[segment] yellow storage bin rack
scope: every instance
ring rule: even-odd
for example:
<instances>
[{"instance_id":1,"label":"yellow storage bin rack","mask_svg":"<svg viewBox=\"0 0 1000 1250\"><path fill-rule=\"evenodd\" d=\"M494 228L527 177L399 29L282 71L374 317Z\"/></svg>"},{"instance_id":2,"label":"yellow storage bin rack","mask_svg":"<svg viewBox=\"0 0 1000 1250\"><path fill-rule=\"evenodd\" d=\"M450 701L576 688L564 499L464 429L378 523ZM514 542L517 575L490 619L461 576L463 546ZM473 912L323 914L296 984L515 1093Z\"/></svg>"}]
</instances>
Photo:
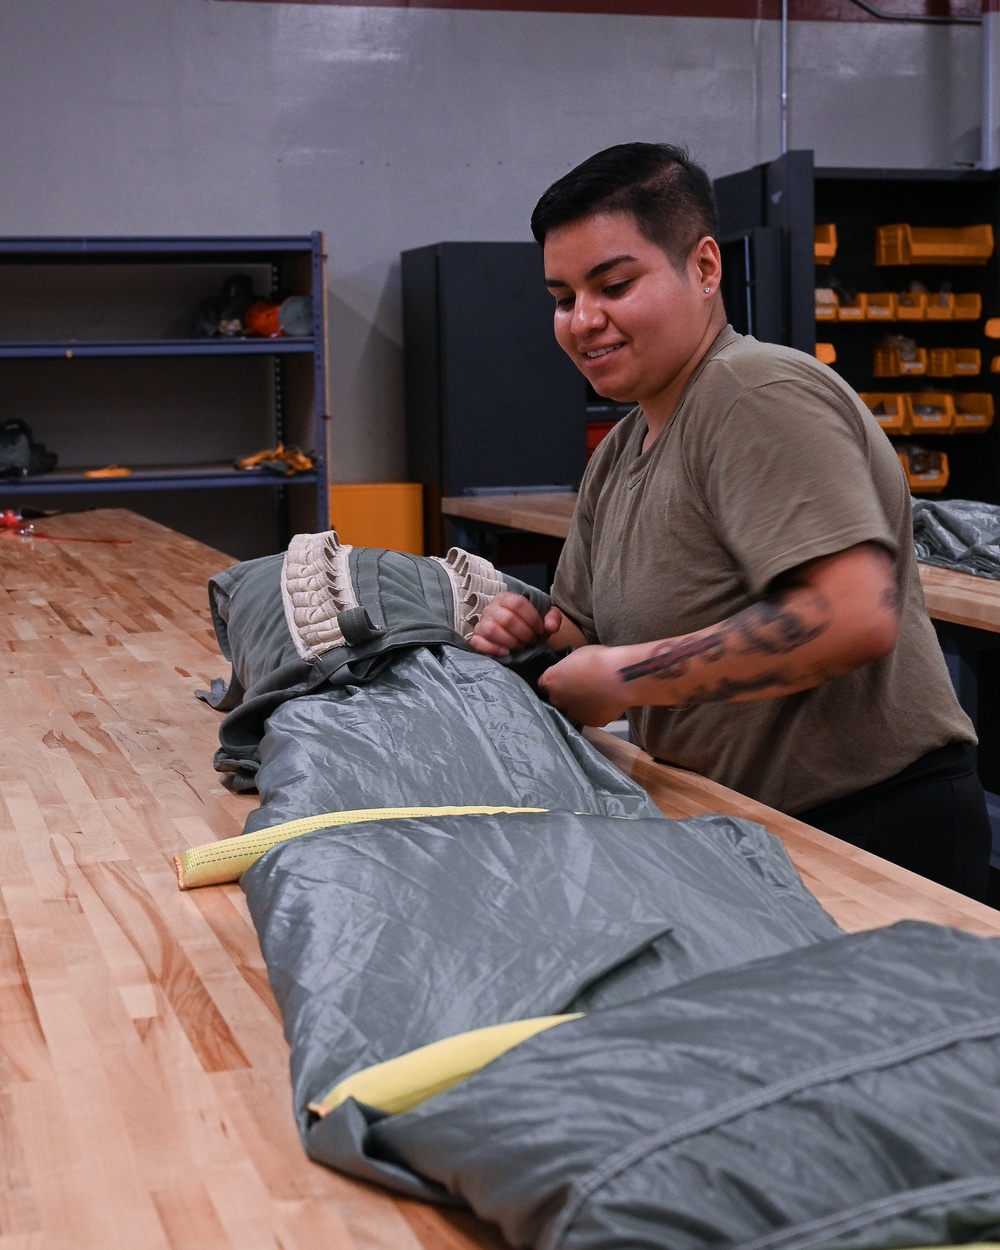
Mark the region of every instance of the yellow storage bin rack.
<instances>
[{"instance_id":1,"label":"yellow storage bin rack","mask_svg":"<svg viewBox=\"0 0 1000 1250\"><path fill-rule=\"evenodd\" d=\"M937 493L944 489L949 479L949 469L948 458L945 453L923 453L915 454L905 450L901 450L897 453L912 494Z\"/></svg>"},{"instance_id":2,"label":"yellow storage bin rack","mask_svg":"<svg viewBox=\"0 0 1000 1250\"><path fill-rule=\"evenodd\" d=\"M948 433L953 429L955 416L955 403L953 395L947 392L920 392L904 395L907 412L905 433Z\"/></svg>"},{"instance_id":3,"label":"yellow storage bin rack","mask_svg":"<svg viewBox=\"0 0 1000 1250\"><path fill-rule=\"evenodd\" d=\"M927 294L925 301L925 320L954 320L956 298L953 293L944 291Z\"/></svg>"},{"instance_id":4,"label":"yellow storage bin rack","mask_svg":"<svg viewBox=\"0 0 1000 1250\"><path fill-rule=\"evenodd\" d=\"M892 292L875 292L867 294L867 319L873 321L882 320L889 321L897 319L897 295Z\"/></svg>"},{"instance_id":5,"label":"yellow storage bin rack","mask_svg":"<svg viewBox=\"0 0 1000 1250\"><path fill-rule=\"evenodd\" d=\"M935 377L974 376L979 374L982 366L981 353L978 349L958 349L943 348L930 350L928 358L927 375Z\"/></svg>"},{"instance_id":6,"label":"yellow storage bin rack","mask_svg":"<svg viewBox=\"0 0 1000 1250\"><path fill-rule=\"evenodd\" d=\"M907 422L909 411L905 396L897 393L863 392L859 396L872 413L878 423L887 434L901 434L908 433Z\"/></svg>"},{"instance_id":7,"label":"yellow storage bin rack","mask_svg":"<svg viewBox=\"0 0 1000 1250\"><path fill-rule=\"evenodd\" d=\"M973 393L959 393L954 395L955 413L953 429L957 433L984 432L992 426L995 413L993 396L989 393Z\"/></svg>"},{"instance_id":8,"label":"yellow storage bin rack","mask_svg":"<svg viewBox=\"0 0 1000 1250\"><path fill-rule=\"evenodd\" d=\"M994 247L993 227L988 224L959 227L914 227L904 223L876 227L876 265L907 265L924 263L960 265L982 265L991 257Z\"/></svg>"},{"instance_id":9,"label":"yellow storage bin rack","mask_svg":"<svg viewBox=\"0 0 1000 1250\"><path fill-rule=\"evenodd\" d=\"M927 349L917 348L912 359L907 359L902 356L898 348L892 347L876 348L874 355L873 374L878 377L918 376L927 373Z\"/></svg>"},{"instance_id":10,"label":"yellow storage bin rack","mask_svg":"<svg viewBox=\"0 0 1000 1250\"><path fill-rule=\"evenodd\" d=\"M837 232L835 224L830 223L826 224L816 224L814 231L814 252L816 264L829 264L834 258L837 248Z\"/></svg>"}]
</instances>

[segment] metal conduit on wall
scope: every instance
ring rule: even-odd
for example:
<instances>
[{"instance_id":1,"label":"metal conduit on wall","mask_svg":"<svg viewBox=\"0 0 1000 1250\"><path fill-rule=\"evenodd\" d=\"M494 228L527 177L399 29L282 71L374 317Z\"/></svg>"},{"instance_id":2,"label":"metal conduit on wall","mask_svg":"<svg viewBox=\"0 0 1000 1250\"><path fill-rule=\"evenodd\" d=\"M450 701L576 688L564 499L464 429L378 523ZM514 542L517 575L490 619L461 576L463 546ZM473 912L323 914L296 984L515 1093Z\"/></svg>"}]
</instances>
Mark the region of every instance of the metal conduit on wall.
<instances>
[{"instance_id":1,"label":"metal conduit on wall","mask_svg":"<svg viewBox=\"0 0 1000 1250\"><path fill-rule=\"evenodd\" d=\"M981 169L994 169L1000 165L1000 94L997 89L997 70L1000 65L1000 0L982 0L982 17L893 14L883 10L866 0L851 0L855 5L876 18L888 22L945 25L982 25L982 48ZM784 155L788 150L789 95L788 90L788 0L781 0L780 102L781 151Z\"/></svg>"}]
</instances>

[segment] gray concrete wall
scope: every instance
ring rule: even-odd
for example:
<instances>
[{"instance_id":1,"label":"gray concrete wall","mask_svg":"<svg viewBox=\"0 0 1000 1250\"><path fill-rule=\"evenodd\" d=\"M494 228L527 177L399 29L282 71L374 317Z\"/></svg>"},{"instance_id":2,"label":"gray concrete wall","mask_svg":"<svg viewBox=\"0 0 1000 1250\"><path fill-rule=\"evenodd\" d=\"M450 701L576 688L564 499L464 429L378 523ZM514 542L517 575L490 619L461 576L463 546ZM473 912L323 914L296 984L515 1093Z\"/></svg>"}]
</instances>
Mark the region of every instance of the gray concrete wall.
<instances>
[{"instance_id":1,"label":"gray concrete wall","mask_svg":"<svg viewBox=\"0 0 1000 1250\"><path fill-rule=\"evenodd\" d=\"M780 154L780 23L772 21L571 15L164 0L3 0L0 63L0 226L1 234L265 234L324 230L327 239L331 392L331 475L336 481L390 480L404 475L399 252L441 240L527 239L529 210L547 184L595 149L632 138L684 142L715 177ZM979 159L980 33L976 27L796 21L790 28L788 147L814 149L819 166L949 167Z\"/></svg>"}]
</instances>

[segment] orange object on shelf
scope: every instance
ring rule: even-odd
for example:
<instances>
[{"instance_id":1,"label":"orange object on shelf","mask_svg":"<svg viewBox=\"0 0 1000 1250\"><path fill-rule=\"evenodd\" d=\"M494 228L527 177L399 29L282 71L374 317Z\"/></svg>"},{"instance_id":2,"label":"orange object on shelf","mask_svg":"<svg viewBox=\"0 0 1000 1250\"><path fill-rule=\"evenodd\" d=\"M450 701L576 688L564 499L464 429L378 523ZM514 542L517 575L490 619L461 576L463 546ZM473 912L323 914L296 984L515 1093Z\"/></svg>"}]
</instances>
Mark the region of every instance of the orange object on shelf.
<instances>
[{"instance_id":1,"label":"orange object on shelf","mask_svg":"<svg viewBox=\"0 0 1000 1250\"><path fill-rule=\"evenodd\" d=\"M842 321L863 320L867 319L868 297L865 292L858 292L852 301L847 303L840 301L838 319Z\"/></svg>"},{"instance_id":2,"label":"orange object on shelf","mask_svg":"<svg viewBox=\"0 0 1000 1250\"><path fill-rule=\"evenodd\" d=\"M861 392L860 397L884 431L888 434L901 434L910 432L907 426L908 408L905 395L895 393L883 393Z\"/></svg>"},{"instance_id":3,"label":"orange object on shelf","mask_svg":"<svg viewBox=\"0 0 1000 1250\"><path fill-rule=\"evenodd\" d=\"M867 294L867 320L895 320L897 315L897 295L893 292L879 292Z\"/></svg>"},{"instance_id":4,"label":"orange object on shelf","mask_svg":"<svg viewBox=\"0 0 1000 1250\"><path fill-rule=\"evenodd\" d=\"M927 303L928 298L925 292L908 291L898 294L896 304L896 316L898 320L925 320Z\"/></svg>"},{"instance_id":5,"label":"orange object on shelf","mask_svg":"<svg viewBox=\"0 0 1000 1250\"><path fill-rule=\"evenodd\" d=\"M835 348L832 343L824 342L817 342L815 350L815 355L818 360L825 364L832 366L836 361L837 357Z\"/></svg>"},{"instance_id":6,"label":"orange object on shelf","mask_svg":"<svg viewBox=\"0 0 1000 1250\"><path fill-rule=\"evenodd\" d=\"M839 296L830 288L815 288L815 319L820 320L837 320L839 315Z\"/></svg>"},{"instance_id":7,"label":"orange object on shelf","mask_svg":"<svg viewBox=\"0 0 1000 1250\"><path fill-rule=\"evenodd\" d=\"M131 469L113 464L97 469L85 470L83 476L87 478L97 479L131 477Z\"/></svg>"},{"instance_id":8,"label":"orange object on shelf","mask_svg":"<svg viewBox=\"0 0 1000 1250\"><path fill-rule=\"evenodd\" d=\"M961 265L984 265L992 254L994 246L993 227L988 224L959 227L914 227L904 223L876 227L876 265L906 265L924 263Z\"/></svg>"},{"instance_id":9,"label":"orange object on shelf","mask_svg":"<svg viewBox=\"0 0 1000 1250\"><path fill-rule=\"evenodd\" d=\"M982 296L978 293L973 292L969 293L956 293L955 298L953 320L978 320L982 314Z\"/></svg>"},{"instance_id":10,"label":"orange object on shelf","mask_svg":"<svg viewBox=\"0 0 1000 1250\"><path fill-rule=\"evenodd\" d=\"M928 376L939 377L968 376L978 375L981 370L981 352L977 349L958 349L943 348L930 350L926 372Z\"/></svg>"},{"instance_id":11,"label":"orange object on shelf","mask_svg":"<svg viewBox=\"0 0 1000 1250\"><path fill-rule=\"evenodd\" d=\"M902 467L911 493L915 494L928 493L937 493L943 490L949 479L949 467L947 454L942 452L929 452L922 449L904 449L897 452Z\"/></svg>"},{"instance_id":12,"label":"orange object on shelf","mask_svg":"<svg viewBox=\"0 0 1000 1250\"><path fill-rule=\"evenodd\" d=\"M927 373L927 350L922 348L914 349L912 356L904 356L898 347L884 347L875 350L873 372L876 377L918 376Z\"/></svg>"},{"instance_id":13,"label":"orange object on shelf","mask_svg":"<svg viewBox=\"0 0 1000 1250\"><path fill-rule=\"evenodd\" d=\"M387 482L340 483L329 486L330 524L344 543L359 547L371 547L423 555L425 546L423 506L423 487L420 482Z\"/></svg>"},{"instance_id":14,"label":"orange object on shelf","mask_svg":"<svg viewBox=\"0 0 1000 1250\"><path fill-rule=\"evenodd\" d=\"M837 248L837 232L835 224L816 224L814 231L814 255L816 264L829 264L834 258Z\"/></svg>"},{"instance_id":15,"label":"orange object on shelf","mask_svg":"<svg viewBox=\"0 0 1000 1250\"><path fill-rule=\"evenodd\" d=\"M920 392L907 394L903 397L907 410L905 433L946 433L951 431L954 425L955 407L954 397L949 392Z\"/></svg>"},{"instance_id":16,"label":"orange object on shelf","mask_svg":"<svg viewBox=\"0 0 1000 1250\"><path fill-rule=\"evenodd\" d=\"M954 395L955 411L953 427L955 433L984 432L992 426L994 419L994 402L992 394L964 392Z\"/></svg>"}]
</instances>

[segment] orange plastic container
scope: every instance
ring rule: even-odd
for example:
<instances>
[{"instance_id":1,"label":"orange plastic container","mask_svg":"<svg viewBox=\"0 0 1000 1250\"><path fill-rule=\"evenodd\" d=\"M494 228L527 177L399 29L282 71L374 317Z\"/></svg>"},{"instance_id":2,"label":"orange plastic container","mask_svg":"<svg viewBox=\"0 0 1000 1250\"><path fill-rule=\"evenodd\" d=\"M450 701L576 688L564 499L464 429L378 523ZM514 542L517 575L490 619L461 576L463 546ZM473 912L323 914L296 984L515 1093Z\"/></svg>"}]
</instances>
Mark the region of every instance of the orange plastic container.
<instances>
[{"instance_id":1,"label":"orange plastic container","mask_svg":"<svg viewBox=\"0 0 1000 1250\"><path fill-rule=\"evenodd\" d=\"M981 352L977 349L932 349L929 353L926 375L937 377L970 376L978 375L981 370Z\"/></svg>"},{"instance_id":2,"label":"orange plastic container","mask_svg":"<svg viewBox=\"0 0 1000 1250\"><path fill-rule=\"evenodd\" d=\"M918 292L905 292L897 296L896 307L896 315L898 320L925 320L928 296L924 293Z\"/></svg>"},{"instance_id":3,"label":"orange plastic container","mask_svg":"<svg viewBox=\"0 0 1000 1250\"><path fill-rule=\"evenodd\" d=\"M877 348L874 354L873 374L878 377L918 376L927 373L927 349L917 349L913 359L904 359L897 348Z\"/></svg>"},{"instance_id":4,"label":"orange plastic container","mask_svg":"<svg viewBox=\"0 0 1000 1250\"><path fill-rule=\"evenodd\" d=\"M921 263L935 263L959 265L984 265L992 254L994 246L993 227L988 224L960 227L913 227L907 224L894 224L876 227L876 265L907 265Z\"/></svg>"},{"instance_id":5,"label":"orange plastic container","mask_svg":"<svg viewBox=\"0 0 1000 1250\"><path fill-rule=\"evenodd\" d=\"M989 393L959 393L954 395L955 410L954 427L955 433L983 432L992 426L995 412L993 396Z\"/></svg>"},{"instance_id":6,"label":"orange plastic container","mask_svg":"<svg viewBox=\"0 0 1000 1250\"><path fill-rule=\"evenodd\" d=\"M815 301L815 316L816 320L820 320L833 321L838 319L839 313L839 299L833 291L829 293L832 298L825 298L821 300L817 294Z\"/></svg>"},{"instance_id":7,"label":"orange plastic container","mask_svg":"<svg viewBox=\"0 0 1000 1250\"><path fill-rule=\"evenodd\" d=\"M907 408L905 433L948 433L954 428L955 408L954 396L947 392L922 392L908 394L903 397Z\"/></svg>"},{"instance_id":8,"label":"orange plastic container","mask_svg":"<svg viewBox=\"0 0 1000 1250\"><path fill-rule=\"evenodd\" d=\"M835 347L832 343L824 342L816 342L815 355L818 360L827 365L831 366L836 363L837 356Z\"/></svg>"},{"instance_id":9,"label":"orange plastic container","mask_svg":"<svg viewBox=\"0 0 1000 1250\"><path fill-rule=\"evenodd\" d=\"M880 292L867 294L867 319L872 321L879 320L895 320L897 315L897 295L892 292Z\"/></svg>"},{"instance_id":10,"label":"orange plastic container","mask_svg":"<svg viewBox=\"0 0 1000 1250\"><path fill-rule=\"evenodd\" d=\"M423 489L421 483L403 482L376 482L352 484L333 484L329 489L330 524L343 542L354 546L382 548L419 555L424 554L423 503Z\"/></svg>"},{"instance_id":11,"label":"orange plastic container","mask_svg":"<svg viewBox=\"0 0 1000 1250\"><path fill-rule=\"evenodd\" d=\"M886 393L862 392L859 396L872 413L878 423L887 434L899 434L908 433L907 420L909 411L904 394Z\"/></svg>"},{"instance_id":12,"label":"orange plastic container","mask_svg":"<svg viewBox=\"0 0 1000 1250\"><path fill-rule=\"evenodd\" d=\"M925 319L930 320L954 320L956 298L953 293L943 291L929 294L925 298Z\"/></svg>"},{"instance_id":13,"label":"orange plastic container","mask_svg":"<svg viewBox=\"0 0 1000 1250\"><path fill-rule=\"evenodd\" d=\"M816 264L829 264L834 258L837 248L837 233L835 224L816 224L814 232L814 252Z\"/></svg>"},{"instance_id":14,"label":"orange plastic container","mask_svg":"<svg viewBox=\"0 0 1000 1250\"><path fill-rule=\"evenodd\" d=\"M868 295L863 292L858 292L852 302L848 303L840 302L838 318L841 321L861 321L867 319L868 305Z\"/></svg>"},{"instance_id":15,"label":"orange plastic container","mask_svg":"<svg viewBox=\"0 0 1000 1250\"><path fill-rule=\"evenodd\" d=\"M978 320L982 314L982 296L978 293L960 293L955 295L954 312L952 317L956 320Z\"/></svg>"},{"instance_id":16,"label":"orange plastic container","mask_svg":"<svg viewBox=\"0 0 1000 1250\"><path fill-rule=\"evenodd\" d=\"M948 456L941 452L939 456L939 468L920 471L914 471L911 467L910 453L903 451L897 453L905 475L910 490L912 494L931 493L939 493L948 484L949 474Z\"/></svg>"}]
</instances>

